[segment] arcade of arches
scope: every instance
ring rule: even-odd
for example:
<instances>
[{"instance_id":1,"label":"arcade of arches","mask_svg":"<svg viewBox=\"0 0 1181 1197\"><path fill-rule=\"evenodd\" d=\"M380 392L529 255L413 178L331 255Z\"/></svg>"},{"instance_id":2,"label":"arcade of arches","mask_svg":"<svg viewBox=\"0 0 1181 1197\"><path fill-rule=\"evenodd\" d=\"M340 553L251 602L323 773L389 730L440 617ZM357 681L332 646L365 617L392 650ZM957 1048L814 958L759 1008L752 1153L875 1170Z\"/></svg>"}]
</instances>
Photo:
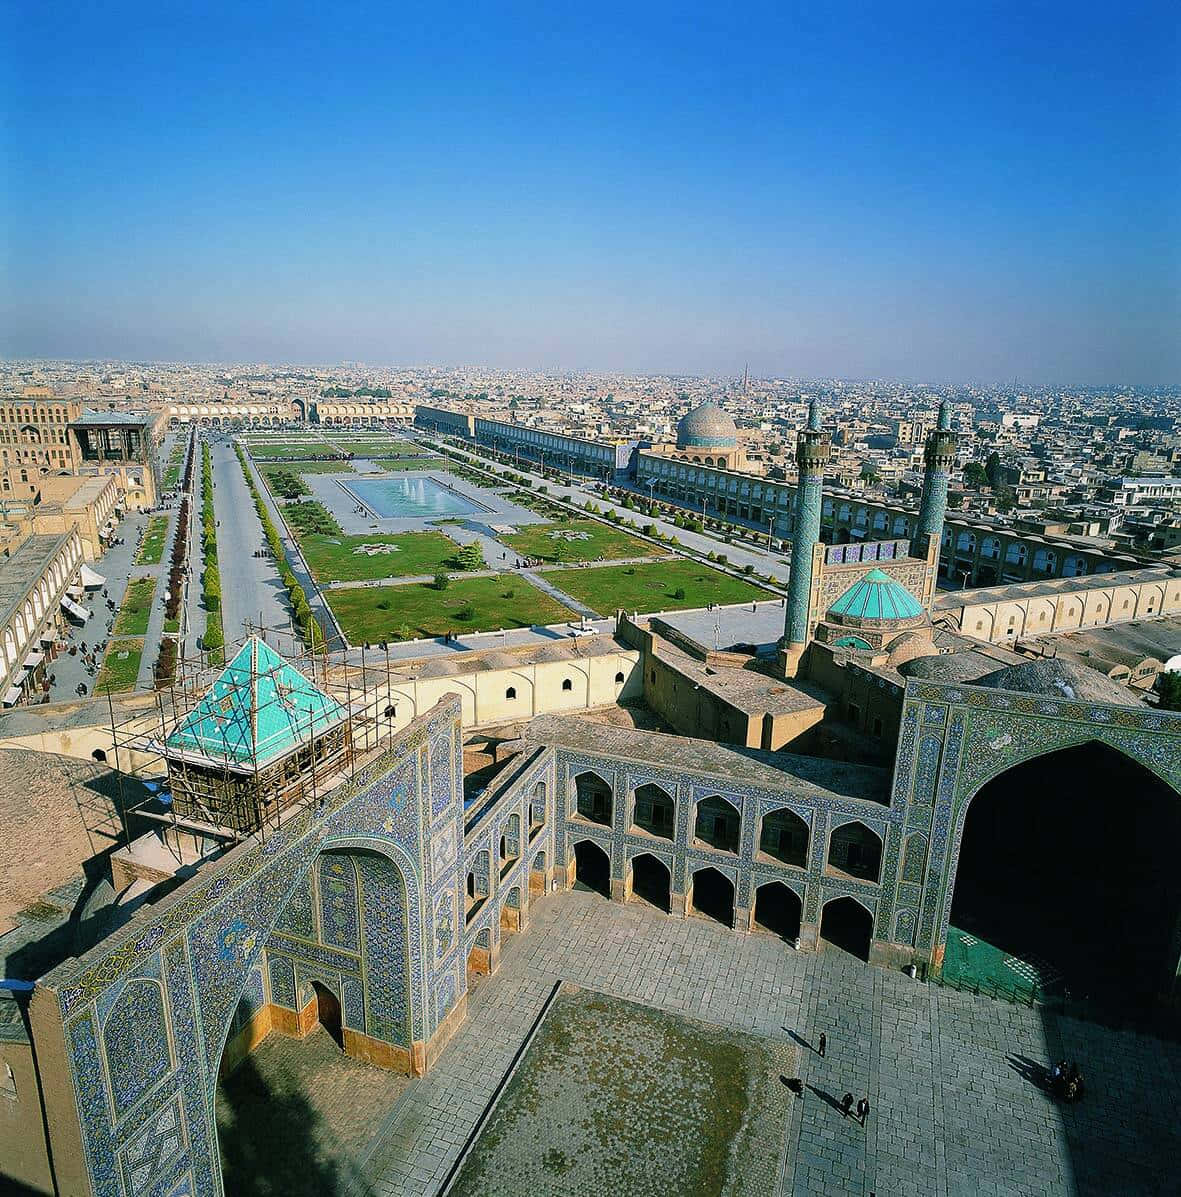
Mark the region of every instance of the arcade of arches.
<instances>
[{"instance_id":1,"label":"arcade of arches","mask_svg":"<svg viewBox=\"0 0 1181 1197\"><path fill-rule=\"evenodd\" d=\"M983 941L1008 957L1041 958L1070 991L1095 997L1118 996L1122 1003L1167 992L1177 974L1181 925L1181 874L1177 866L1177 847L1181 842L1181 797L1146 768L1104 744L1091 742L1053 752L1018 765L985 784L971 801L965 820L951 912L947 968L965 937Z\"/></svg>"}]
</instances>

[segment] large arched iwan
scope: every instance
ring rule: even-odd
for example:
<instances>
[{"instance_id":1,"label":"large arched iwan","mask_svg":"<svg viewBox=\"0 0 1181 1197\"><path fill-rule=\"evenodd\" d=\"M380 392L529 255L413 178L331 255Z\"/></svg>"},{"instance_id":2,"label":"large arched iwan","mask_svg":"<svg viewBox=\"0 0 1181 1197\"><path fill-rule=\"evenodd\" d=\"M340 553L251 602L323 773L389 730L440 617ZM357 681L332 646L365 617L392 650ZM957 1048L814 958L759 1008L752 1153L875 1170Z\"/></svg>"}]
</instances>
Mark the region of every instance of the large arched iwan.
<instances>
[{"instance_id":1,"label":"large arched iwan","mask_svg":"<svg viewBox=\"0 0 1181 1197\"><path fill-rule=\"evenodd\" d=\"M1167 995L1176 983L1181 917L1181 874L1176 865L1176 847L1181 841L1181 796L1148 769L1109 746L1093 741L1048 753L1011 768L983 785L965 811L953 889L946 950L957 964L981 942L1000 954L1001 966L1019 970L1022 960L1034 960L1040 972L1078 994L1119 996L1119 1000Z\"/></svg>"}]
</instances>

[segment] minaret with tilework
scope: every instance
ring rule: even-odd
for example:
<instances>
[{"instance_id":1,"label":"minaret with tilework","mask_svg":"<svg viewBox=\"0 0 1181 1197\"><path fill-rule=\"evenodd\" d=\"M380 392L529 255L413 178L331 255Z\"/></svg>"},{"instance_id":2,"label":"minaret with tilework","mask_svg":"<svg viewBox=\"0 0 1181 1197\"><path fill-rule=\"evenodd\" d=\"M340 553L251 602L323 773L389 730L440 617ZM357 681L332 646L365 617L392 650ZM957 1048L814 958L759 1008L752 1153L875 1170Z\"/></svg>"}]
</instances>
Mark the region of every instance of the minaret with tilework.
<instances>
[{"instance_id":1,"label":"minaret with tilework","mask_svg":"<svg viewBox=\"0 0 1181 1197\"><path fill-rule=\"evenodd\" d=\"M956 438L950 423L950 409L944 400L940 406L937 427L928 434L924 450L925 472L917 528L912 541L911 552L914 557L927 558L927 536L934 536L937 546L941 541L947 504L950 471L955 462Z\"/></svg>"},{"instance_id":2,"label":"minaret with tilework","mask_svg":"<svg viewBox=\"0 0 1181 1197\"><path fill-rule=\"evenodd\" d=\"M798 478L795 498L791 569L789 576L784 641L781 662L785 676L795 676L807 639L814 548L820 540L823 477L830 457L830 440L821 427L819 401L814 399L810 403L807 427L798 434L796 455Z\"/></svg>"}]
</instances>

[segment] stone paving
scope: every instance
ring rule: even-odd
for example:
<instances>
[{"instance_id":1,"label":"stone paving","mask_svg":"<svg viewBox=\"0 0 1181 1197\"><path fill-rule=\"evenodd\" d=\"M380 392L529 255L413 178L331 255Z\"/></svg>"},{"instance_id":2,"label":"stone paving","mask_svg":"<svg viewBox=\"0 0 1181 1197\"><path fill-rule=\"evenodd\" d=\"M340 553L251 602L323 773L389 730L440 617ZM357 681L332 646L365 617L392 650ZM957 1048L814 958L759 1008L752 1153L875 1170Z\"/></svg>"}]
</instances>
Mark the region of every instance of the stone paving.
<instances>
[{"instance_id":1,"label":"stone paving","mask_svg":"<svg viewBox=\"0 0 1181 1197\"><path fill-rule=\"evenodd\" d=\"M719 1193L769 1197L774 1191L780 1153L767 1148L781 1140L791 1094L783 1079L796 1073L797 1045L728 1029L576 987L563 986L449 1191L450 1197L492 1197L505 1192L540 1192L575 1197L586 1192L709 1197Z\"/></svg>"},{"instance_id":2,"label":"stone paving","mask_svg":"<svg viewBox=\"0 0 1181 1197\"><path fill-rule=\"evenodd\" d=\"M144 654L149 674L158 650L163 618L161 604L161 575L166 576L166 563L146 566L133 564L139 538L149 519L145 513L131 512L120 521L116 534L126 543L111 545L99 559L89 563L90 568L105 578L105 585L101 590L88 592L82 602L93 614L83 626L68 624L70 645L85 644L88 652L100 645L100 662L116 616L107 610L103 591L119 606L130 578L151 576L157 579L157 589L152 602L152 613L144 646ZM79 683L86 684L88 693L92 690L99 670L87 670L80 652L71 657L67 652L50 664L49 671L55 679L50 691L50 701L68 701L77 699L76 687Z\"/></svg>"},{"instance_id":3,"label":"stone paving","mask_svg":"<svg viewBox=\"0 0 1181 1197\"><path fill-rule=\"evenodd\" d=\"M890 1195L962 1195L1175 1194L1181 1127L1174 1113L1181 1098L1181 1045L919 983L832 949L798 954L770 935L738 935L706 919L673 920L644 905L612 903L594 894L549 894L532 908L529 928L506 941L499 970L469 999L469 1016L429 1075L411 1084L364 1153L362 1170L382 1196L436 1193L558 978L610 994L800 1046L803 1095L791 1101L777 1194ZM1089 1084L1083 1103L1067 1108L1047 1096L1039 1081L1051 1059L1078 1059ZM838 1108L843 1093L869 1097L871 1110L865 1128ZM829 1040L823 1060L812 1048L822 1030Z\"/></svg>"},{"instance_id":4,"label":"stone paving","mask_svg":"<svg viewBox=\"0 0 1181 1197\"><path fill-rule=\"evenodd\" d=\"M363 1193L368 1191L353 1159L368 1137L374 1121L380 1119L410 1083L409 1078L345 1056L326 1030L318 1026L304 1041L273 1034L217 1088L216 1113L226 1193L236 1197L282 1194L286 1197L334 1197L349 1185Z\"/></svg>"}]
</instances>

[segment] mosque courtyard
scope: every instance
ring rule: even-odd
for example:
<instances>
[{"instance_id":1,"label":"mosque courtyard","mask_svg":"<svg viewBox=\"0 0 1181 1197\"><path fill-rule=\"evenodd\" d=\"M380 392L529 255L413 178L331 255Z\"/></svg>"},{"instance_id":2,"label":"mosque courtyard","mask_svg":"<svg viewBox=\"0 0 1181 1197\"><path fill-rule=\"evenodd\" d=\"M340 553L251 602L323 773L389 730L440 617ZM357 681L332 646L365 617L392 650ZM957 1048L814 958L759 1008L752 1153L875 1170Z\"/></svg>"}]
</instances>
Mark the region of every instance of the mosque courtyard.
<instances>
[{"instance_id":1,"label":"mosque courtyard","mask_svg":"<svg viewBox=\"0 0 1181 1197\"><path fill-rule=\"evenodd\" d=\"M268 1083L291 1100L306 1046L316 1052L317 1099L303 1115L316 1140L336 1155L305 1170L308 1178L348 1179L334 1189L292 1188L290 1193L337 1191L362 1195L537 1193L573 1194L728 1193L791 1195L1039 1195L1175 1193L1181 1127L1167 1099L1181 1070L1181 1044L1068 1016L924 984L830 948L799 954L772 935L738 935L707 919L674 920L641 902L622 905L578 889L536 901L525 933L507 936L497 973L476 984L466 1020L427 1076L387 1089L373 1083L368 1067L338 1056L335 1082L328 1045L281 1041L284 1062L268 1067ZM748 1079L748 1109L739 1117L702 1100L697 1086L714 1065L692 1057L703 1026L714 1029ZM682 1161L709 1159L713 1170L691 1190L618 1165L647 1133L654 1149ZM1079 1061L1089 1084L1083 1103L1065 1107L1043 1092L1043 1069L1060 1057ZM872 1104L865 1128L838 1108L846 1091ZM613 1129L603 1118L603 1096L614 1094L628 1122ZM779 1070L804 1082L799 1097L781 1080ZM566 983L546 1016L537 1022L559 980ZM339 1121L345 1132L335 1136L314 1123ZM828 1036L824 1058L814 1050L822 1031ZM358 1121L368 1121L370 1136L358 1135ZM244 1105L240 1124L253 1124Z\"/></svg>"}]
</instances>

